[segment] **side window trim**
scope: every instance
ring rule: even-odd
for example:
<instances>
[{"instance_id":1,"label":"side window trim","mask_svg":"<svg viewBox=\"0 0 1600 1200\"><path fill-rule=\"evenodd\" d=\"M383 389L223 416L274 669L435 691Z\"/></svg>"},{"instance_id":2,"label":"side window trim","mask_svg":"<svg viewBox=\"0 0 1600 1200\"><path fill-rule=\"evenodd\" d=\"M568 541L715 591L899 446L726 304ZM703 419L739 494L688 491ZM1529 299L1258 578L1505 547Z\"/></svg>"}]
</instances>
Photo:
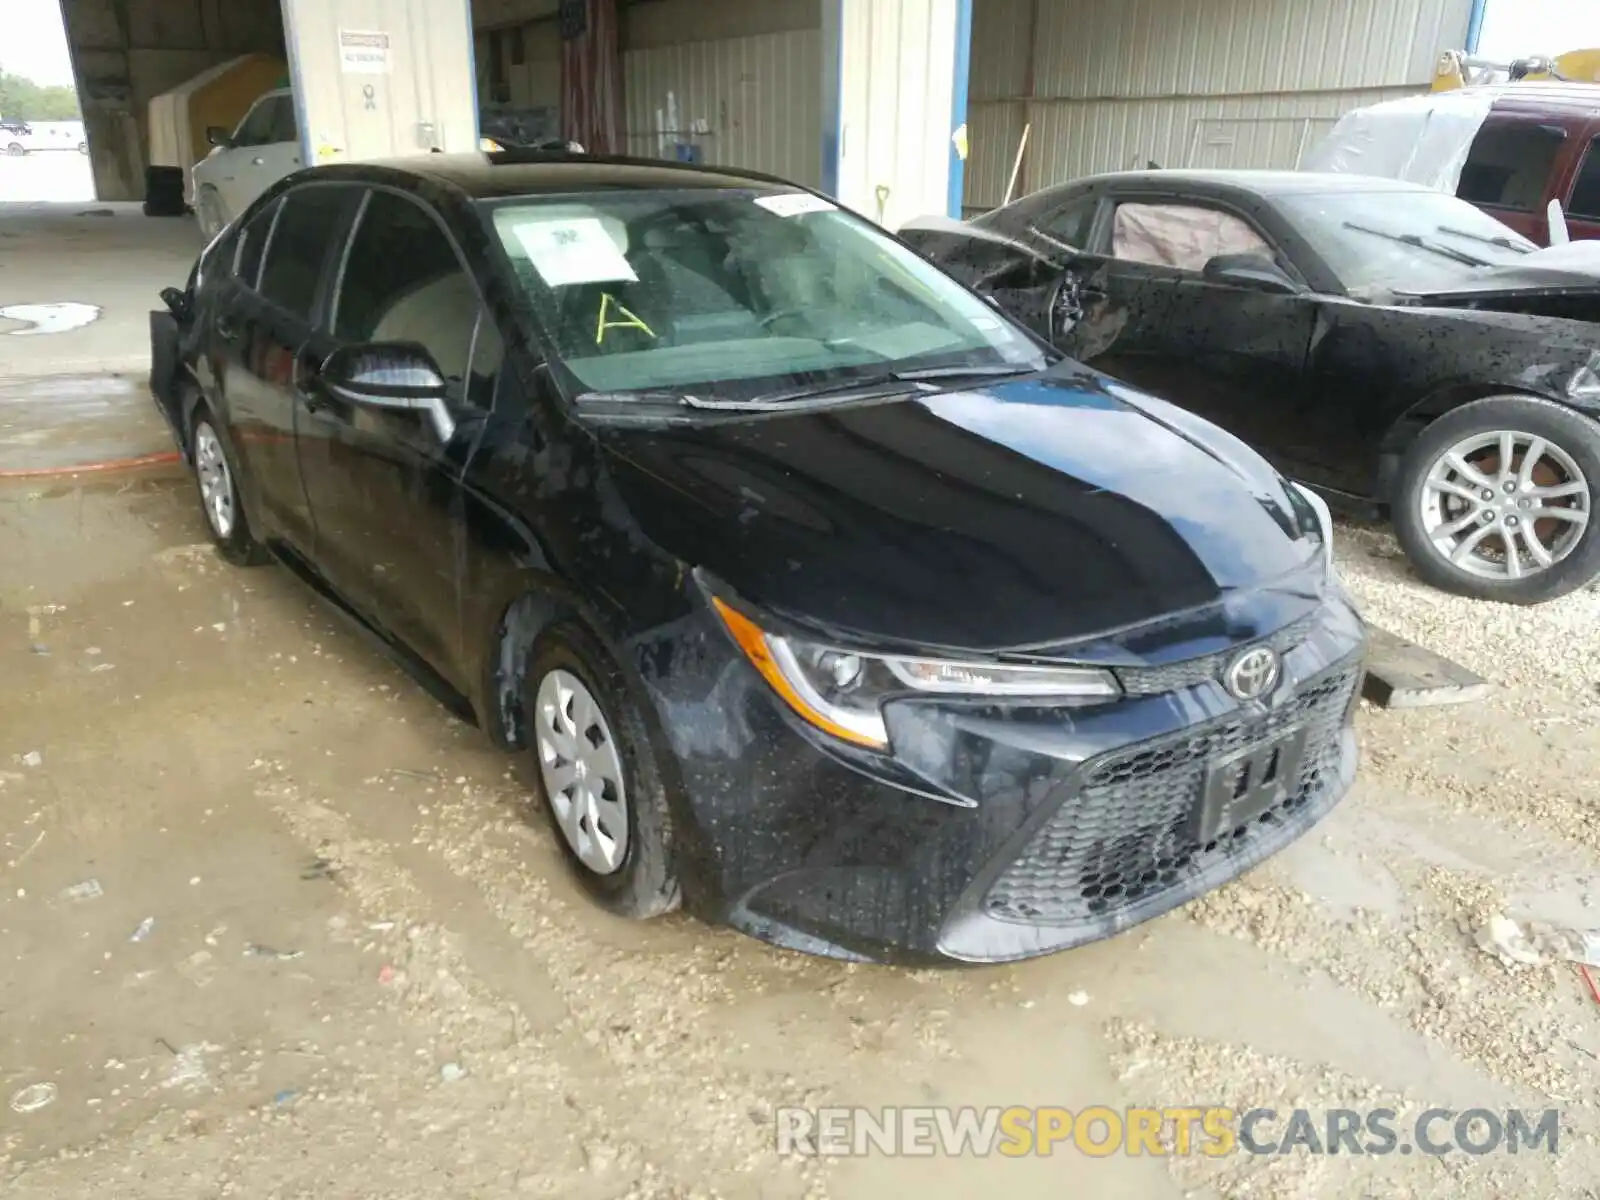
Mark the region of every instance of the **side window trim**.
<instances>
[{"instance_id":1,"label":"side window trim","mask_svg":"<svg viewBox=\"0 0 1600 1200\"><path fill-rule=\"evenodd\" d=\"M328 315L328 326L331 330L336 322L337 300L342 292L349 253L372 196L380 192L391 194L421 210L441 233L463 272L471 283L480 311L488 306L479 278L470 266L457 240L445 222L432 208L401 188L379 183L365 184L365 191L357 212L357 219L351 224L333 288L334 303Z\"/></svg>"},{"instance_id":2,"label":"side window trim","mask_svg":"<svg viewBox=\"0 0 1600 1200\"><path fill-rule=\"evenodd\" d=\"M260 281L264 279L268 263L275 243L279 224L291 196L313 189L323 188L353 190L360 185L347 180L312 180L295 184L280 194L267 241L260 261L256 286L252 289L262 302L275 312L305 325L313 332L325 329L330 285L328 274L331 255L325 254L318 270L318 278L309 314L295 313L273 300L260 290ZM334 238L348 238L351 228L346 217L341 219L344 227L335 231Z\"/></svg>"},{"instance_id":3,"label":"side window trim","mask_svg":"<svg viewBox=\"0 0 1600 1200\"><path fill-rule=\"evenodd\" d=\"M254 218L239 222L239 233L234 242L233 258L229 265L229 274L250 292L257 292L261 273L282 206L282 194L268 200L262 207L272 209L271 218L266 231L266 241L256 263L255 277L247 281L239 276L239 266L249 241L249 227Z\"/></svg>"},{"instance_id":4,"label":"side window trim","mask_svg":"<svg viewBox=\"0 0 1600 1200\"><path fill-rule=\"evenodd\" d=\"M364 188L340 251L338 264L323 324L329 333L337 328L339 306L342 301L345 277L354 244L361 231L375 189L369 186Z\"/></svg>"},{"instance_id":5,"label":"side window trim","mask_svg":"<svg viewBox=\"0 0 1600 1200\"><path fill-rule=\"evenodd\" d=\"M1580 186L1584 183L1586 174L1591 172L1600 179L1600 122L1594 122L1587 132L1588 141L1572 172L1571 179L1565 196L1561 197L1565 214L1572 219L1600 224L1600 206L1592 213L1578 213L1573 210L1573 202L1577 197Z\"/></svg>"}]
</instances>

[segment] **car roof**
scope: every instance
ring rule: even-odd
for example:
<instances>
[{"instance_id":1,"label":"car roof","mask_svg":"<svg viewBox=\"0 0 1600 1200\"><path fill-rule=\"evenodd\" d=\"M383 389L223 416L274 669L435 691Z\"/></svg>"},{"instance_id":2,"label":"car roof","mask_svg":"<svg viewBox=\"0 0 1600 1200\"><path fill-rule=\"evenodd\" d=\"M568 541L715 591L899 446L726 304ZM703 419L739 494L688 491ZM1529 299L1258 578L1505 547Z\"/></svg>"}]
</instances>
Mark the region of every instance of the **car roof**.
<instances>
[{"instance_id":1,"label":"car roof","mask_svg":"<svg viewBox=\"0 0 1600 1200\"><path fill-rule=\"evenodd\" d=\"M1585 82L1545 81L1525 81L1516 83L1481 85L1471 91L1486 93L1492 98L1494 111L1558 112L1590 116L1600 111L1600 85Z\"/></svg>"},{"instance_id":2,"label":"car roof","mask_svg":"<svg viewBox=\"0 0 1600 1200\"><path fill-rule=\"evenodd\" d=\"M1153 170L1102 174L1076 181L1073 185L1149 186L1154 188L1203 191L1240 190L1266 196L1337 192L1429 192L1433 190L1423 185L1382 177L1340 173L1258 170L1208 170L1159 169Z\"/></svg>"},{"instance_id":3,"label":"car roof","mask_svg":"<svg viewBox=\"0 0 1600 1200\"><path fill-rule=\"evenodd\" d=\"M475 199L492 199L553 192L622 189L714 189L759 187L763 190L795 189L799 186L769 175L729 168L700 166L652 159L515 150L419 155L405 158L316 168L327 176L380 178L399 174L448 184Z\"/></svg>"}]
</instances>

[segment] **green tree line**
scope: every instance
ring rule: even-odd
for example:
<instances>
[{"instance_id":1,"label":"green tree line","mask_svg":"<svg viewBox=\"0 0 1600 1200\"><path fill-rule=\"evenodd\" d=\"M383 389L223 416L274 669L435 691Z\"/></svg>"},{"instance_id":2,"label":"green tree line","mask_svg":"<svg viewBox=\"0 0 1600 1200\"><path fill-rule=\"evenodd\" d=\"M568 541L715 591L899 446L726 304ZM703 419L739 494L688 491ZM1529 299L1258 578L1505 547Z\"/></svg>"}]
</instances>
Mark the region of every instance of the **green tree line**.
<instances>
[{"instance_id":1,"label":"green tree line","mask_svg":"<svg viewBox=\"0 0 1600 1200\"><path fill-rule=\"evenodd\" d=\"M0 70L0 117L30 121L58 121L79 119L81 115L75 88L57 85L41 85L25 77Z\"/></svg>"}]
</instances>

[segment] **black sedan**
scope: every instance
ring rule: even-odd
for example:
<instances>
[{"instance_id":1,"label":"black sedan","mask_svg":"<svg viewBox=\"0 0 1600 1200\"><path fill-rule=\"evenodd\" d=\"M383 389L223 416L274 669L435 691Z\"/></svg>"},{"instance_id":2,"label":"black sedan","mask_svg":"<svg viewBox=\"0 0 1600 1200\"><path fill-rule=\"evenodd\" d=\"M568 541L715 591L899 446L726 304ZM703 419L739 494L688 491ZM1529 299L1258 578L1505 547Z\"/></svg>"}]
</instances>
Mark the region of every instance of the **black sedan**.
<instances>
[{"instance_id":1,"label":"black sedan","mask_svg":"<svg viewBox=\"0 0 1600 1200\"><path fill-rule=\"evenodd\" d=\"M999 961L1098 939L1174 906L1270 855L1327 813L1350 786L1364 629L1333 576L1328 510L1223 431L1067 360L868 222L777 179L668 164L507 153L313 169L278 184L205 250L190 281L153 320L156 395L195 471L206 520L223 555L239 565L280 558L374 634L440 696L530 763L530 786L588 892L613 911L642 918L678 906L790 947L861 959Z\"/></svg>"},{"instance_id":2,"label":"black sedan","mask_svg":"<svg viewBox=\"0 0 1600 1200\"><path fill-rule=\"evenodd\" d=\"M1388 517L1420 576L1456 594L1533 604L1571 592L1600 573L1600 538L1591 524L1600 474L1600 368L1594 321L1600 320L1600 282L1591 259L1576 271L1577 248L1543 251L1464 201L1394 180L1303 173L1150 171L1099 177L1037 193L964 226L935 219L901 231L905 239L1080 360L1178 403L1245 438L1286 474L1357 510Z\"/></svg>"}]
</instances>

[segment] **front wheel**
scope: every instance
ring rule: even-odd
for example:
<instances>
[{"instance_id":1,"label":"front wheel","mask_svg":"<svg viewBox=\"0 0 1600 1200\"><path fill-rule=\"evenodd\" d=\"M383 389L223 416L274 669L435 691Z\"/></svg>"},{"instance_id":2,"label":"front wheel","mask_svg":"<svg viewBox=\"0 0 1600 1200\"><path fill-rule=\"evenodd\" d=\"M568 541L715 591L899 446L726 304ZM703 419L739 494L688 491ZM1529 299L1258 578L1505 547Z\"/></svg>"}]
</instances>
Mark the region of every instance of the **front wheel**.
<instances>
[{"instance_id":1,"label":"front wheel","mask_svg":"<svg viewBox=\"0 0 1600 1200\"><path fill-rule=\"evenodd\" d=\"M1518 396L1498 396L1463 405L1428 425L1405 456L1396 483L1392 514L1397 536L1420 576L1435 587L1460 595L1518 604L1535 604L1564 596L1600 575L1600 541L1593 526L1595 488L1600 485L1600 423L1548 401Z\"/></svg>"},{"instance_id":2,"label":"front wheel","mask_svg":"<svg viewBox=\"0 0 1600 1200\"><path fill-rule=\"evenodd\" d=\"M619 667L594 636L578 623L563 622L541 633L529 657L525 703L539 799L582 886L598 904L619 915L641 920L678 908L680 891L674 866L673 828L666 794L647 728Z\"/></svg>"}]
</instances>

